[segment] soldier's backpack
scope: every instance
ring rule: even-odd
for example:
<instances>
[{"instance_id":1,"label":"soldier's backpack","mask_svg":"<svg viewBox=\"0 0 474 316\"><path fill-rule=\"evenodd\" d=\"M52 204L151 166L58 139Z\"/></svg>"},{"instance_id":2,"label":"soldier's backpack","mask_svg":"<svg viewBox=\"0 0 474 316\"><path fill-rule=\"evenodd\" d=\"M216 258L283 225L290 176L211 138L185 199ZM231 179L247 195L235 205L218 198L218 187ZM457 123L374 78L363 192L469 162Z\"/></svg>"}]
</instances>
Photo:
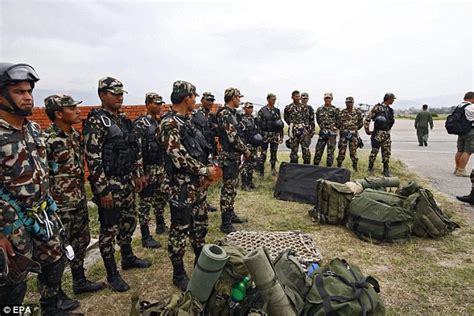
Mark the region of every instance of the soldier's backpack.
<instances>
[{"instance_id":1,"label":"soldier's backpack","mask_svg":"<svg viewBox=\"0 0 474 316\"><path fill-rule=\"evenodd\" d=\"M380 289L378 281L374 278L370 276L364 276L360 269L356 266L350 265L343 259L336 258L330 261L328 266L319 268L312 276L312 285L310 290L306 297L304 310L301 315L309 316L318 315L385 315L385 308L379 295Z\"/></svg>"},{"instance_id":2,"label":"soldier's backpack","mask_svg":"<svg viewBox=\"0 0 474 316\"><path fill-rule=\"evenodd\" d=\"M403 207L405 197L392 193L368 189L353 198L349 206L346 226L356 234L360 239L368 241L391 242L405 241L411 237L413 226L413 214L408 210Z\"/></svg>"},{"instance_id":3,"label":"soldier's backpack","mask_svg":"<svg viewBox=\"0 0 474 316\"><path fill-rule=\"evenodd\" d=\"M467 119L465 113L465 108L471 103L467 103L462 106L455 107L454 111L447 117L445 123L445 127L448 133L449 134L462 135L468 133L472 128L472 122Z\"/></svg>"},{"instance_id":4,"label":"soldier's backpack","mask_svg":"<svg viewBox=\"0 0 474 316\"><path fill-rule=\"evenodd\" d=\"M405 204L405 208L410 209L414 214L414 220L413 233L420 237L426 237L437 238L445 235L451 232L457 228L460 228L458 224L450 220L448 216L439 208L432 194L429 190L420 188L414 193L407 197Z\"/></svg>"},{"instance_id":5,"label":"soldier's backpack","mask_svg":"<svg viewBox=\"0 0 474 316\"><path fill-rule=\"evenodd\" d=\"M145 316L169 316L173 315L186 316L198 316L203 315L204 308L202 304L193 297L190 292L184 292L186 293L174 294L165 301L152 303L147 301L140 301L137 295L132 296L132 304L130 314L130 316L136 316L140 315Z\"/></svg>"},{"instance_id":6,"label":"soldier's backpack","mask_svg":"<svg viewBox=\"0 0 474 316\"><path fill-rule=\"evenodd\" d=\"M344 224L346 217L346 212L350 202L354 196L353 190L348 185L322 179L318 179L316 183L316 202L314 207L309 211L309 215L323 224Z\"/></svg>"}]
</instances>

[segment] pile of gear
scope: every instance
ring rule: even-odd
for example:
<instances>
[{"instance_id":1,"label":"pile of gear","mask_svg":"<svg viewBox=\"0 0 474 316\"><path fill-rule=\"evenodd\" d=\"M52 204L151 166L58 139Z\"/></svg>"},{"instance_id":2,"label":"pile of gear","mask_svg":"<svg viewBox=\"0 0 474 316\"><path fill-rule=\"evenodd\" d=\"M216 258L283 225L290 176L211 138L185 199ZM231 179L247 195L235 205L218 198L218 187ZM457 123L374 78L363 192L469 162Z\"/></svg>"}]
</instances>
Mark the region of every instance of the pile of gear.
<instances>
[{"instance_id":1,"label":"pile of gear","mask_svg":"<svg viewBox=\"0 0 474 316\"><path fill-rule=\"evenodd\" d=\"M197 262L186 292L174 295L163 302L151 303L147 301L140 301L137 296L132 297L131 315L273 315L278 316L334 314L343 315L383 315L386 311L379 295L380 288L377 280L369 276L365 276L358 267L351 265L345 260L337 258L330 261L327 265L319 267L319 261L311 263L305 262L306 267L300 262L298 253L288 248L281 252L273 260L268 249L262 247L249 252L226 241L220 241L215 244L206 244Z\"/></svg>"},{"instance_id":2,"label":"pile of gear","mask_svg":"<svg viewBox=\"0 0 474 316\"><path fill-rule=\"evenodd\" d=\"M405 186L400 187L400 180L395 177L369 177L369 178L343 183L338 183L320 179L316 186L316 204L308 213L316 220L323 224L344 225L352 231L363 240L377 242L394 242L405 241L414 236L436 238L446 235L460 226L452 221L438 205L430 191L421 187L414 181L410 182ZM397 188L395 193L387 192L387 188Z\"/></svg>"}]
</instances>

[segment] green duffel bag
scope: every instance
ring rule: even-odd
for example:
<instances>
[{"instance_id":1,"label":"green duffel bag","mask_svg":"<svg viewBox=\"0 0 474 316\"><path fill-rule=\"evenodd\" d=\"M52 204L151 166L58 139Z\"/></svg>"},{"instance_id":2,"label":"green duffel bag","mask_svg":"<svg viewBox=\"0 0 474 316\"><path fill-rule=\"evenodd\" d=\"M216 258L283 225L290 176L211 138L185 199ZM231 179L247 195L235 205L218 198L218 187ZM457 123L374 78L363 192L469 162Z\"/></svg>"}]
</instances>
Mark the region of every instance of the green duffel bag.
<instances>
[{"instance_id":1,"label":"green duffel bag","mask_svg":"<svg viewBox=\"0 0 474 316\"><path fill-rule=\"evenodd\" d=\"M370 276L364 276L358 267L350 265L343 259L336 258L330 261L329 265L316 270L312 277L312 286L306 297L304 310L302 314L306 316L339 315L385 315L385 308L379 294L380 288L377 280Z\"/></svg>"},{"instance_id":2,"label":"green duffel bag","mask_svg":"<svg viewBox=\"0 0 474 316\"><path fill-rule=\"evenodd\" d=\"M147 301L140 301L137 295L132 295L132 307L129 315L132 316L176 316L199 316L204 314L204 306L188 292L178 294L174 294L166 300L162 302L156 302L152 303Z\"/></svg>"},{"instance_id":3,"label":"green duffel bag","mask_svg":"<svg viewBox=\"0 0 474 316\"><path fill-rule=\"evenodd\" d=\"M354 198L349 205L348 216L346 226L351 230L360 238L367 241L395 242L408 240L411 236L413 227L413 214L399 205L403 205L404 199L394 194L382 191L366 190Z\"/></svg>"},{"instance_id":4,"label":"green duffel bag","mask_svg":"<svg viewBox=\"0 0 474 316\"><path fill-rule=\"evenodd\" d=\"M448 216L439 208L431 192L426 189L418 189L415 193L411 194L405 201L405 208L410 209L414 214L414 220L413 233L420 237L426 237L437 238L445 235L451 232L457 228L460 228L458 224L450 220Z\"/></svg>"},{"instance_id":5,"label":"green duffel bag","mask_svg":"<svg viewBox=\"0 0 474 316\"><path fill-rule=\"evenodd\" d=\"M349 204L354 195L354 193L350 187L345 184L319 179L316 183L316 204L309 212L310 216L318 220L323 224L344 224L346 217L346 211Z\"/></svg>"}]
</instances>

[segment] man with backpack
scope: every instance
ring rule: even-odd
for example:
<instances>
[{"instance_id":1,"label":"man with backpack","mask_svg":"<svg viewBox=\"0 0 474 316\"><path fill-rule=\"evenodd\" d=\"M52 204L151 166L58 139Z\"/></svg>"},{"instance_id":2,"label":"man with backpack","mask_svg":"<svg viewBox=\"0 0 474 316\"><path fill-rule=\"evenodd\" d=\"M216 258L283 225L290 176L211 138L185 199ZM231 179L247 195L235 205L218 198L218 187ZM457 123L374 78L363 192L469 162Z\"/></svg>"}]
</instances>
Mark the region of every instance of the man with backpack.
<instances>
[{"instance_id":1,"label":"man with backpack","mask_svg":"<svg viewBox=\"0 0 474 316\"><path fill-rule=\"evenodd\" d=\"M465 170L465 168L469 161L471 155L474 151L474 130L471 125L474 121L474 92L470 91L465 94L464 101L455 108L452 114L448 116L445 126L449 134L458 134L457 147L457 152L455 156L455 161L456 165L454 173L456 176L463 177L469 177L470 173Z\"/></svg>"}]
</instances>

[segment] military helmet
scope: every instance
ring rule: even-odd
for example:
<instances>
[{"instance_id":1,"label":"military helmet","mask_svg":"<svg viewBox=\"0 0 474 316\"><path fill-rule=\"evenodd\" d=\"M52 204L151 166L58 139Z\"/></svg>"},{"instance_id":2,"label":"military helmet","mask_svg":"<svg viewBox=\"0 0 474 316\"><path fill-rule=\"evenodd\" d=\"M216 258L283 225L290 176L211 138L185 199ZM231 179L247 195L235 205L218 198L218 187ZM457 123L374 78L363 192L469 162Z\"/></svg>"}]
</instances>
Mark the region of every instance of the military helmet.
<instances>
[{"instance_id":1,"label":"military helmet","mask_svg":"<svg viewBox=\"0 0 474 316\"><path fill-rule=\"evenodd\" d=\"M254 135L250 138L250 144L256 147L261 146L263 143L263 138L261 134L259 133L258 133Z\"/></svg>"},{"instance_id":2,"label":"military helmet","mask_svg":"<svg viewBox=\"0 0 474 316\"><path fill-rule=\"evenodd\" d=\"M281 131L279 130L283 129L284 125L283 121L280 119L278 119L273 122L273 130L276 131Z\"/></svg>"},{"instance_id":3,"label":"military helmet","mask_svg":"<svg viewBox=\"0 0 474 316\"><path fill-rule=\"evenodd\" d=\"M378 115L374 120L374 125L375 129L382 130L386 129L387 121L386 117L381 115Z\"/></svg>"}]
</instances>

